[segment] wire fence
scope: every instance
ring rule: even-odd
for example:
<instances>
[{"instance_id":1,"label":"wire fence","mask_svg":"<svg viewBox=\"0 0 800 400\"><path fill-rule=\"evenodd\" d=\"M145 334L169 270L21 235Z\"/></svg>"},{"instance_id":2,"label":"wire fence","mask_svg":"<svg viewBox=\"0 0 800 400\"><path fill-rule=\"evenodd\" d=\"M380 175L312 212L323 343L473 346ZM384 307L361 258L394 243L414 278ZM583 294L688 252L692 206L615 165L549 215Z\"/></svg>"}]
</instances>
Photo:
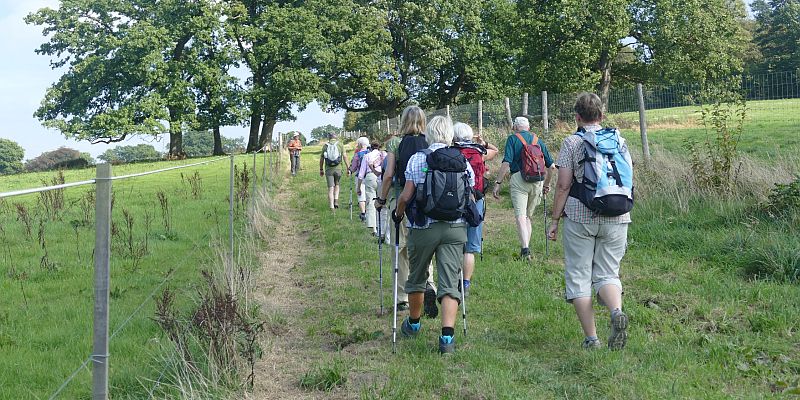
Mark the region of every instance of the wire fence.
<instances>
[{"instance_id":1,"label":"wire fence","mask_svg":"<svg viewBox=\"0 0 800 400\"><path fill-rule=\"evenodd\" d=\"M494 143L502 143L511 128L511 118L527 114L533 128L550 143L557 144L557 138L574 130L574 113L573 108L577 93L548 93L544 91L511 96L503 99L487 99L474 104L456 105L437 110L427 110L428 119L438 115L448 115L455 121L467 123ZM617 87L610 90L607 102L607 123L623 129L638 130L642 127L656 129L696 129L701 122L701 107L712 100L700 84L688 85L643 87L641 101L636 87ZM740 77L730 85L747 101L748 112L760 118L768 118L781 124L778 130L788 130L800 123L800 89L800 78L797 71L792 71ZM379 121L371 126L368 133L373 138L384 139L399 130L399 117ZM647 110L643 115L639 115L640 108Z\"/></svg>"},{"instance_id":2,"label":"wire fence","mask_svg":"<svg viewBox=\"0 0 800 400\"><path fill-rule=\"evenodd\" d=\"M159 332L152 320L152 306L155 296L169 284L189 289L199 277L198 269L207 267L215 257L213 246L225 247L230 266L238 262L236 255L245 240L248 211L254 209L257 192L273 190L281 173L283 152L264 152L219 158L147 171L136 171L141 165L114 167L125 175L112 176L109 164L98 165L95 179L84 179L90 170L20 175L15 180L22 182L39 179L45 186L0 192L0 265L2 297L0 301L0 344L16 356L0 359L0 370L4 371L0 392L0 398L18 398L21 392L39 398L75 398L82 397L107 398L109 394L109 365L113 365L112 386L128 394L147 390L141 384L147 365L159 350L154 344ZM76 369L68 370L69 360L75 360ZM229 160L229 168L222 167Z\"/></svg>"}]
</instances>

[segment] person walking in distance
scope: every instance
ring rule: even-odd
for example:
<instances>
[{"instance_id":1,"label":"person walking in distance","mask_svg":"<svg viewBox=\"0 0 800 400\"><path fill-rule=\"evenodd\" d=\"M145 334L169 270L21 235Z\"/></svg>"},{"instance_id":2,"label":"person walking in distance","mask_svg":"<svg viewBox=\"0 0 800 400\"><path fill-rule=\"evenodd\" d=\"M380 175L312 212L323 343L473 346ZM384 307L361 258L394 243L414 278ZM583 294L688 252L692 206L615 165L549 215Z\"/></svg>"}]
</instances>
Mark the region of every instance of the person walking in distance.
<instances>
[{"instance_id":1,"label":"person walking in distance","mask_svg":"<svg viewBox=\"0 0 800 400\"><path fill-rule=\"evenodd\" d=\"M371 143L370 151L362 157L360 166L357 177L358 196L365 195L368 201L366 209L366 225L373 235L373 237L378 235L376 216L377 217L376 209L372 200L376 198L379 178L382 174L382 166L384 157L384 153L380 150L380 143L376 141ZM362 187L366 189L364 194ZM382 228L379 232L385 232Z\"/></svg>"},{"instance_id":2,"label":"person walking in distance","mask_svg":"<svg viewBox=\"0 0 800 400\"><path fill-rule=\"evenodd\" d=\"M329 209L334 210L339 208L339 197L340 187L339 183L342 175L342 160L346 159L346 156L343 145L337 140L337 136L335 132L329 133L329 141L323 147L319 163L320 171L320 175L326 178L328 190Z\"/></svg>"},{"instance_id":3,"label":"person walking in distance","mask_svg":"<svg viewBox=\"0 0 800 400\"><path fill-rule=\"evenodd\" d=\"M459 122L454 125L454 146L460 149L475 173L475 184L473 188L478 213L483 214L485 203L485 162L494 158L498 153L498 148L485 142L476 143L473 131L469 125ZM483 222L477 227L467 226L467 241L464 252L463 271L463 281L464 295L468 295L475 264L475 254L483 252L481 240L482 236Z\"/></svg>"},{"instance_id":4,"label":"person walking in distance","mask_svg":"<svg viewBox=\"0 0 800 400\"><path fill-rule=\"evenodd\" d=\"M468 188L474 186L475 173L459 151L452 147L453 129L449 117L435 116L426 127L425 137L430 146L424 151L415 153L409 160L405 173L406 181L392 217L396 224L404 219L407 206L411 208L409 221L408 248L410 260L410 272L405 287L410 303L409 315L401 324L401 333L407 337L417 336L420 332L423 297L428 273L428 266L435 253L438 282L438 299L441 305L441 334L439 338L439 353L448 354L455 352L454 327L460 301L459 281L463 260L463 247L466 242L467 224L462 215L457 213L453 219L433 219L420 205L419 199L427 206L433 203L438 207L443 205L438 197L425 197L425 191L434 186L426 184L427 179L434 179L435 174L446 174L446 180L442 178L434 181L446 185L452 182L456 186L446 189L448 193L456 193L455 198L465 198L454 188L458 186L454 181L464 179L463 195L469 196ZM445 165L450 168L459 164L463 166L463 170L444 169ZM455 205L447 200L443 201L450 206ZM449 176L458 174L458 178Z\"/></svg>"},{"instance_id":5,"label":"person walking in distance","mask_svg":"<svg viewBox=\"0 0 800 400\"><path fill-rule=\"evenodd\" d=\"M354 153L348 169L348 175L353 175L352 179L356 182L357 178L356 176L360 168L362 157L368 153L370 144L367 137L362 136L357 139ZM357 187L357 199L360 212L359 217L362 222L366 222L366 205L367 199L364 185L362 184Z\"/></svg>"},{"instance_id":6,"label":"person walking in distance","mask_svg":"<svg viewBox=\"0 0 800 400\"><path fill-rule=\"evenodd\" d=\"M507 138L503 160L495 182L493 197L499 199L499 189L507 172L511 173L509 190L515 214L518 236L521 248L520 257L527 261L531 260L529 245L532 231L531 222L536 207L540 201L542 196L547 194L550 189L550 181L554 172L553 161L545 143L535 135L531 134L528 118L523 117L516 117L513 123L513 133Z\"/></svg>"},{"instance_id":7,"label":"person walking in distance","mask_svg":"<svg viewBox=\"0 0 800 400\"><path fill-rule=\"evenodd\" d=\"M405 184L405 176L404 172L411 156L420 150L429 147L423 135L426 127L426 117L424 111L416 106L408 106L402 111L398 134L390 138L386 145L386 166L382 179L381 190L375 201L375 208L379 211L388 204L389 210L396 209L397 199ZM399 230L398 279L398 310L403 311L408 309L408 295L403 288L409 273L409 255L407 245L408 228L402 223ZM431 262L428 267L428 277L424 294L424 314L430 318L435 318L438 314L438 308L436 304L436 289L433 279L433 266ZM395 242L395 229L389 229L390 235L390 244Z\"/></svg>"},{"instance_id":8,"label":"person walking in distance","mask_svg":"<svg viewBox=\"0 0 800 400\"><path fill-rule=\"evenodd\" d=\"M289 151L290 157L291 175L294 176L296 175L299 168L300 158L300 154L302 150L302 145L299 132L295 132L292 139L289 142L287 147Z\"/></svg>"},{"instance_id":9,"label":"person walking in distance","mask_svg":"<svg viewBox=\"0 0 800 400\"><path fill-rule=\"evenodd\" d=\"M573 304L585 336L583 343L583 348L592 349L602 346L596 331L591 292L596 293L599 304L606 306L610 312L610 333L608 339L608 347L613 350L623 349L627 340L628 317L622 310L622 286L619 276L620 262L626 251L628 226L631 222L629 209L632 205L632 163L624 141L616 129L601 128L600 123L603 118L601 99L595 94L585 92L578 95L574 108L578 131L564 139L557 160L558 176L551 224L547 232L548 240L557 240L560 220L564 220L562 235L565 263L566 300ZM630 204L609 212L589 203L595 209L591 209L583 202L587 199L583 194L587 183L592 184L585 171L597 178L593 189L597 195L604 175L616 183L602 187L616 190L623 189L629 185L628 199L622 199ZM599 158L600 165L610 170L596 174L591 171ZM596 142L598 148L610 143L613 151L598 152L592 149ZM613 203L607 199L602 205ZM615 162L606 161L606 156Z\"/></svg>"}]
</instances>

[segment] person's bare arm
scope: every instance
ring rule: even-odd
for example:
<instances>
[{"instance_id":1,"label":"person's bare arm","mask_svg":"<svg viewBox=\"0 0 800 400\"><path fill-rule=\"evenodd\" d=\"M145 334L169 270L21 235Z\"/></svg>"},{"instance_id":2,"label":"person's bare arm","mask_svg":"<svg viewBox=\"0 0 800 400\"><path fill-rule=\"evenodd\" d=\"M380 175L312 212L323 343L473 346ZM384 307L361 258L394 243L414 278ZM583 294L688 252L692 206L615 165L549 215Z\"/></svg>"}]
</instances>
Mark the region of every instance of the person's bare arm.
<instances>
[{"instance_id":1,"label":"person's bare arm","mask_svg":"<svg viewBox=\"0 0 800 400\"><path fill-rule=\"evenodd\" d=\"M558 170L558 181L556 187L555 199L551 217L552 219L552 223L547 232L547 236L549 240L556 241L560 217L563 215L565 205L572 185L572 176L573 172L571 168L560 167Z\"/></svg>"},{"instance_id":2,"label":"person's bare arm","mask_svg":"<svg viewBox=\"0 0 800 400\"><path fill-rule=\"evenodd\" d=\"M498 173L495 183L493 191L493 198L500 199L499 193L500 185L496 182L502 182L506 174L510 169L510 164L507 162L503 162Z\"/></svg>"}]
</instances>

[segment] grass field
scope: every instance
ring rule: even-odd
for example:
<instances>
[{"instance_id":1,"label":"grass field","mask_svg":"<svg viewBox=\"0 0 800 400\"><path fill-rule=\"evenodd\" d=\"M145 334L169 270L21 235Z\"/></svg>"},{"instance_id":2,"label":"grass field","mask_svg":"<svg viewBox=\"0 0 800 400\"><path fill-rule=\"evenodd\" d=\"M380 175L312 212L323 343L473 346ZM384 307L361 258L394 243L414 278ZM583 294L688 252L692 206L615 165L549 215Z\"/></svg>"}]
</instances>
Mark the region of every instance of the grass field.
<instances>
[{"instance_id":1,"label":"grass field","mask_svg":"<svg viewBox=\"0 0 800 400\"><path fill-rule=\"evenodd\" d=\"M110 385L113 398L145 398L164 367L166 337L153 322L154 306L150 296L168 287L176 291L179 305L185 306L196 298L201 278L200 271L219 261L218 248L227 244L229 161L225 159L214 163L125 180L114 181L111 275L110 331L115 335L110 342ZM48 398L71 373L91 354L93 301L94 187L90 185L63 190L63 209L35 194L0 200L0 266L0 394L1 399ZM51 184L56 172L0 177L0 191L17 190ZM90 397L91 366L81 372L59 397L67 399ZM203 160L179 161L115 166L113 171L116 176L187 164ZM94 169L64 172L66 183L94 178ZM237 205L237 238L242 235L244 207ZM237 158L237 168L252 168L252 158L241 156ZM249 192L252 183L245 189L237 189L236 198ZM263 159L259 158L259 177Z\"/></svg>"},{"instance_id":2,"label":"grass field","mask_svg":"<svg viewBox=\"0 0 800 400\"><path fill-rule=\"evenodd\" d=\"M800 125L800 99L753 101L747 103L747 115L739 148L744 153L763 160L772 160L790 152L795 153L800 147L800 135L797 130ZM685 151L686 140L690 138L702 141L706 133L701 120L700 107L680 107L647 111L646 116L648 123L648 136L650 144L675 152ZM640 141L638 137L634 137L633 132L639 133L638 113L613 114L609 119L614 123L630 131L628 140L638 148Z\"/></svg>"},{"instance_id":3,"label":"grass field","mask_svg":"<svg viewBox=\"0 0 800 400\"><path fill-rule=\"evenodd\" d=\"M800 271L800 234L795 220L775 221L758 213L752 199L726 200L704 199L701 193L687 193L688 211L664 195L651 194L637 203L629 233L629 249L622 265L622 278L626 289L625 308L631 319L630 339L624 352L586 351L580 348L582 335L572 307L563 301L562 253L560 243L550 246L550 258L544 258L543 220L535 219L532 246L535 261L530 265L513 259L519 250L507 193L501 202L489 200L484 258L478 263L469 300L469 335L463 337L460 316L456 325L457 354L450 359L438 356L436 344L440 320L423 319L422 337L414 340L399 339L397 355L391 353L391 317L377 315L378 247L358 222L351 222L346 211L331 215L326 207L324 182L314 173L317 154L306 154L306 170L286 186L296 197L298 231L315 233L298 246L312 250L304 254L305 266L293 270L297 280L308 283L307 297L292 300L311 305L300 315L283 315L277 310L272 318L305 328L298 343L306 372L294 382L297 386L329 388L330 393L311 390L306 394L337 398L439 398L443 399L524 398L594 399L599 398L752 398L781 397L783 392L796 392L800 373L799 330L800 295L796 284L771 274L759 277L749 268L782 250L787 259L777 264ZM391 303L389 249L384 246L384 306ZM598 328L600 336L608 334L607 312L598 307ZM346 206L348 189L345 183L342 197ZM785 249L769 248L770 243Z\"/></svg>"}]
</instances>

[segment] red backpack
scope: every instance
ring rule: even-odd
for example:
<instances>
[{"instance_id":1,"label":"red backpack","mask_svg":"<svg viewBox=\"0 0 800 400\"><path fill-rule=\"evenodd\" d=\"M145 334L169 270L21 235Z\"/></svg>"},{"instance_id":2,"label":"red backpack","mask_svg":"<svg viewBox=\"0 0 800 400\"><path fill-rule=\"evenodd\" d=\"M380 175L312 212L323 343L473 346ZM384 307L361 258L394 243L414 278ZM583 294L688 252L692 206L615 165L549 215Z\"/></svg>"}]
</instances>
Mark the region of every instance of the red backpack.
<instances>
[{"instance_id":1,"label":"red backpack","mask_svg":"<svg viewBox=\"0 0 800 400\"><path fill-rule=\"evenodd\" d=\"M538 137L533 133L533 141L530 145L526 142L522 135L516 133L517 138L522 142L523 146L521 154L521 168L520 170L523 180L527 182L537 182L545 180L545 172L546 170L544 156L541 148L539 145Z\"/></svg>"},{"instance_id":2,"label":"red backpack","mask_svg":"<svg viewBox=\"0 0 800 400\"><path fill-rule=\"evenodd\" d=\"M470 164L475 174L475 182L474 189L480 193L484 193L484 176L486 171L486 167L484 163L482 153L478 150L474 148L460 148L460 150Z\"/></svg>"}]
</instances>

